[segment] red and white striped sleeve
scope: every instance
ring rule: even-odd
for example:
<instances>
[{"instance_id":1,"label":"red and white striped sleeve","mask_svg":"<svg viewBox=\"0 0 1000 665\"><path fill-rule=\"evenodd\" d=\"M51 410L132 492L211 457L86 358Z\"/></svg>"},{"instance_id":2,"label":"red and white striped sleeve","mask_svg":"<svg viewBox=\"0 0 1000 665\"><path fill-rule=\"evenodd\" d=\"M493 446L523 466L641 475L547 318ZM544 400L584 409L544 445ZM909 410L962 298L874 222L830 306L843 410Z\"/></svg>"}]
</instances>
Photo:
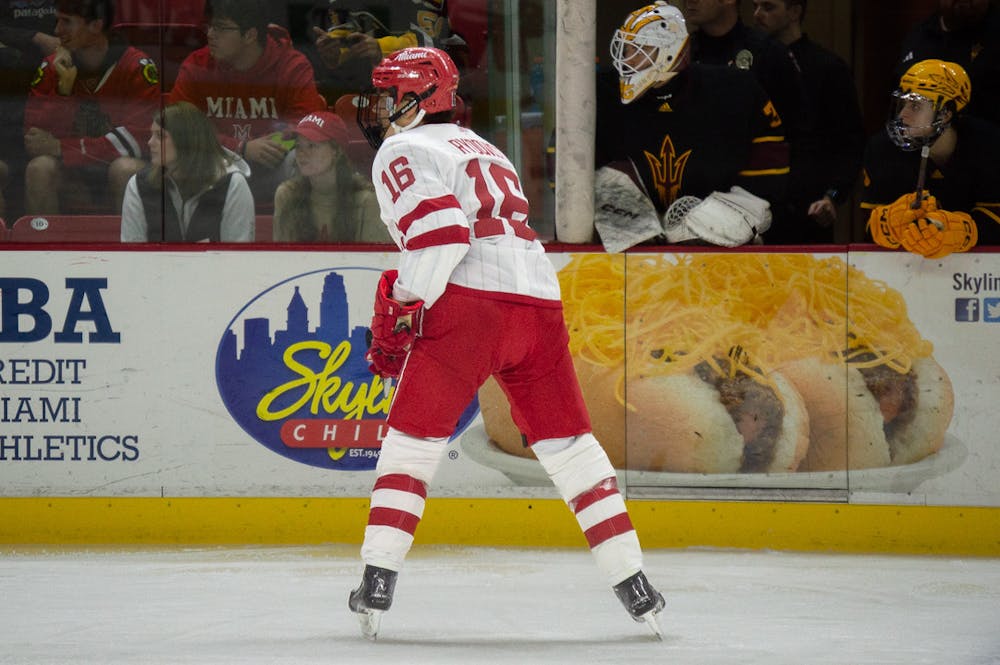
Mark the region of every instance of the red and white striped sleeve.
<instances>
[{"instance_id":1,"label":"red and white striped sleeve","mask_svg":"<svg viewBox=\"0 0 1000 665\"><path fill-rule=\"evenodd\" d=\"M373 178L383 217L402 252L397 283L400 295L409 294L424 301L429 308L442 294L454 270L469 250L470 225L462 206L451 186L450 172L455 165L431 145L406 140L386 141L379 152L373 166Z\"/></svg>"}]
</instances>

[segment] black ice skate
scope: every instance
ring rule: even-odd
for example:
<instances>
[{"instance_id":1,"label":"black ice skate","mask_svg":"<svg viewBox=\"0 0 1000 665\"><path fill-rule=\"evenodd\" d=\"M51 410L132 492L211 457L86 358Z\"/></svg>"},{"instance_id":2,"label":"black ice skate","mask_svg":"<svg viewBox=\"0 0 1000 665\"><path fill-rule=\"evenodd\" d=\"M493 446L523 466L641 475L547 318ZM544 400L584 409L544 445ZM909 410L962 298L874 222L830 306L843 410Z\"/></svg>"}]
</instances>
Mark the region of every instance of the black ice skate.
<instances>
[{"instance_id":1,"label":"black ice skate","mask_svg":"<svg viewBox=\"0 0 1000 665\"><path fill-rule=\"evenodd\" d=\"M664 638L656 616L665 606L665 601L662 595L649 582L644 573L641 571L613 587L617 596L632 618L638 622L646 622L660 640Z\"/></svg>"},{"instance_id":2,"label":"black ice skate","mask_svg":"<svg viewBox=\"0 0 1000 665\"><path fill-rule=\"evenodd\" d=\"M349 599L349 609L358 614L363 636L367 639L376 640L380 622L381 614L391 608L393 593L398 573L394 571L370 565L366 565L360 586L351 592Z\"/></svg>"}]
</instances>

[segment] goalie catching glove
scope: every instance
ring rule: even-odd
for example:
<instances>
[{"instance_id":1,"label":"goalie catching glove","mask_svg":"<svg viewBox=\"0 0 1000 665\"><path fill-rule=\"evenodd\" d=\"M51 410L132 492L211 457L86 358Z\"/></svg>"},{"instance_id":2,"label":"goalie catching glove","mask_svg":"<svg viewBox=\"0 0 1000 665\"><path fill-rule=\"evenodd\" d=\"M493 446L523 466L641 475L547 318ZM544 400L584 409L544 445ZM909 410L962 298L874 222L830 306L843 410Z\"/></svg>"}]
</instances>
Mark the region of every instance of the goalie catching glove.
<instances>
[{"instance_id":1,"label":"goalie catching glove","mask_svg":"<svg viewBox=\"0 0 1000 665\"><path fill-rule=\"evenodd\" d=\"M392 298L393 288L399 273L395 269L383 272L377 287L371 329L371 342L366 357L371 372L383 378L391 378L398 377L415 338L420 331L424 304L422 300L404 304Z\"/></svg>"},{"instance_id":2,"label":"goalie catching glove","mask_svg":"<svg viewBox=\"0 0 1000 665\"><path fill-rule=\"evenodd\" d=\"M679 197L667 211L663 219L665 234L671 244L697 239L715 245L727 247L736 247L756 240L770 228L772 218L769 202L738 186L732 186L729 192L713 192L703 200L690 196Z\"/></svg>"},{"instance_id":3,"label":"goalie catching glove","mask_svg":"<svg viewBox=\"0 0 1000 665\"><path fill-rule=\"evenodd\" d=\"M870 214L868 226L874 240L878 245L891 249L902 247L910 252L934 259L941 258L955 252L964 252L974 247L978 239L978 230L975 222L967 213L939 210L935 197L929 195L922 198L918 206L914 207L916 193L907 193L889 205L875 207Z\"/></svg>"}]
</instances>

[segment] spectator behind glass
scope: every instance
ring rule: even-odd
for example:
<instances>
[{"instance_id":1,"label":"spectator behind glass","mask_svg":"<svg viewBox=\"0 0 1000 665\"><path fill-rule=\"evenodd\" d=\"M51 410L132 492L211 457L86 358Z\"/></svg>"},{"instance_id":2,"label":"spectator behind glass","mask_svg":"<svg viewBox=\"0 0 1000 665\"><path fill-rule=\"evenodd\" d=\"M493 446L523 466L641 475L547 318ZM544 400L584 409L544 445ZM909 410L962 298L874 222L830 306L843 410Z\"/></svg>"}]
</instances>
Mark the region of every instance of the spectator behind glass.
<instances>
[{"instance_id":1,"label":"spectator behind glass","mask_svg":"<svg viewBox=\"0 0 1000 665\"><path fill-rule=\"evenodd\" d=\"M464 46L464 41L451 34L443 0L415 0L403 3L372 0L316 0L310 14L311 43L303 45L302 50L309 58L316 72L318 88L331 107L343 94L356 94L369 88L372 69L386 56L402 48L413 46L435 46L448 49Z\"/></svg>"},{"instance_id":2,"label":"spectator behind glass","mask_svg":"<svg viewBox=\"0 0 1000 665\"><path fill-rule=\"evenodd\" d=\"M914 27L902 44L900 58L896 73L898 77L915 62L930 59L937 59L957 63L968 73L974 92L965 113L979 116L1000 126L1000 10L995 2L988 0L939 0L939 10Z\"/></svg>"},{"instance_id":3,"label":"spectator behind glass","mask_svg":"<svg viewBox=\"0 0 1000 665\"><path fill-rule=\"evenodd\" d=\"M658 216L663 216L679 198L691 196L703 199L715 193L728 193L736 185L769 202L772 209L783 206L789 167L783 126L765 92L752 76L733 68L690 63L689 39L683 15L677 8L658 2L632 12L616 32L610 50L617 74L601 72L597 80L596 167L625 163L630 176L634 168ZM695 240L702 236L668 232L664 240L673 243ZM599 187L595 193L599 200L615 198L604 194Z\"/></svg>"},{"instance_id":4,"label":"spectator behind glass","mask_svg":"<svg viewBox=\"0 0 1000 665\"><path fill-rule=\"evenodd\" d=\"M740 20L738 0L684 0L684 15L689 27L697 28L690 33L691 58L693 62L726 66L748 71L753 74L775 105L787 131L791 132L798 127L801 103L801 87L800 74L786 47L759 30L747 26Z\"/></svg>"},{"instance_id":5,"label":"spectator behind glass","mask_svg":"<svg viewBox=\"0 0 1000 665\"><path fill-rule=\"evenodd\" d=\"M246 158L252 169L250 184L257 202L271 202L277 185L289 176L292 161L289 157L290 145L282 140L282 131L294 126L305 115L327 106L316 90L313 70L307 59L293 48L285 28L267 23L268 10L266 0L215 0L211 4L207 46L194 51L183 63L169 97L169 102L188 101L203 111L214 124L220 143Z\"/></svg>"},{"instance_id":6,"label":"spectator behind glass","mask_svg":"<svg viewBox=\"0 0 1000 665\"><path fill-rule=\"evenodd\" d=\"M953 252L967 251L978 243L995 245L1000 242L1000 129L986 121L963 113L972 93L967 73L957 64L933 59L915 63L904 74L894 95L896 103L885 130L869 139L864 157L864 175L865 189L861 207L870 211L868 230L875 242L888 248L902 248L935 260ZM925 159L927 171L921 176L921 163ZM922 186L917 199L918 178Z\"/></svg>"},{"instance_id":7,"label":"spectator behind glass","mask_svg":"<svg viewBox=\"0 0 1000 665\"><path fill-rule=\"evenodd\" d=\"M8 202L20 211L22 198L8 178L13 175L23 192L22 174L26 163L23 136L23 113L31 82L38 70L39 63L59 46L60 40L54 35L55 21L55 0L38 0L27 5L17 0L0 2L0 144L5 148L0 163L0 218L8 214ZM8 184L12 184L10 191L5 191ZM12 194L15 200L9 201ZM19 216L16 212L11 217Z\"/></svg>"},{"instance_id":8,"label":"spectator behind glass","mask_svg":"<svg viewBox=\"0 0 1000 665\"><path fill-rule=\"evenodd\" d=\"M837 235L847 240L849 233L849 214L840 226L840 234L834 234L838 216L837 206L847 202L858 178L866 137L853 75L847 64L835 54L809 39L802 29L807 4L805 0L754 0L754 19L757 26L789 48L800 68L803 93L800 133L791 145L791 170L789 184L787 242L798 244L832 243Z\"/></svg>"},{"instance_id":9,"label":"spectator behind glass","mask_svg":"<svg viewBox=\"0 0 1000 665\"><path fill-rule=\"evenodd\" d=\"M201 111L187 102L178 102L156 112L152 123L149 144L152 165L130 178L126 189L122 209L121 241L126 242L165 241L170 242L252 242L254 238L255 211L253 198L246 179L250 172L245 160L219 144L211 124Z\"/></svg>"},{"instance_id":10,"label":"spectator behind glass","mask_svg":"<svg viewBox=\"0 0 1000 665\"><path fill-rule=\"evenodd\" d=\"M37 72L25 109L24 144L29 161L25 171L25 205L27 214L77 213L97 208L111 210L120 206L125 185L131 176L145 165L142 146L148 138L148 120L160 102L159 76L155 63L144 52L109 39L109 27L113 19L110 0L58 0L55 31L62 43L53 54L45 58Z\"/></svg>"},{"instance_id":11,"label":"spectator behind glass","mask_svg":"<svg viewBox=\"0 0 1000 665\"><path fill-rule=\"evenodd\" d=\"M356 171L343 148L347 140L347 130L340 117L331 112L317 112L304 117L295 129L296 141L295 160L298 173L278 187L275 197L273 240L283 242L366 242L389 243L391 238L380 218L377 200L371 182Z\"/></svg>"},{"instance_id":12,"label":"spectator behind glass","mask_svg":"<svg viewBox=\"0 0 1000 665\"><path fill-rule=\"evenodd\" d=\"M759 30L745 25L740 19L739 0L684 0L684 14L689 26L697 29L691 32L691 58L693 62L725 66L751 72L777 109L788 143L793 146L800 128L802 99L801 75L786 46ZM772 206L774 221L767 235L768 244L787 244L795 240L784 206Z\"/></svg>"}]
</instances>

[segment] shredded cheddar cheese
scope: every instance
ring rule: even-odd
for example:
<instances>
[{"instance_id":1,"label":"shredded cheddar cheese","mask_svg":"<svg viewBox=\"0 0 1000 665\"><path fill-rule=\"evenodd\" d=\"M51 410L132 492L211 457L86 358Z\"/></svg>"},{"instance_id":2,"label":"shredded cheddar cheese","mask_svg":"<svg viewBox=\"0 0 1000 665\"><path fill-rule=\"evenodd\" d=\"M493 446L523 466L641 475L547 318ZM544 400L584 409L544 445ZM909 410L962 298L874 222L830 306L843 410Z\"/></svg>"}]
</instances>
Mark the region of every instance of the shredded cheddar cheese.
<instances>
[{"instance_id":1,"label":"shredded cheddar cheese","mask_svg":"<svg viewBox=\"0 0 1000 665\"><path fill-rule=\"evenodd\" d=\"M914 358L930 356L933 349L910 322L903 297L881 281L873 280L838 257L818 258L804 254L721 254L577 255L559 274L572 354L588 362L618 370L616 393L622 403L626 375L630 379L687 372L705 361L720 375L746 374L763 383L770 383L769 371L791 361L813 357L827 363L846 362L860 368L886 364L901 373L909 372Z\"/></svg>"}]
</instances>

